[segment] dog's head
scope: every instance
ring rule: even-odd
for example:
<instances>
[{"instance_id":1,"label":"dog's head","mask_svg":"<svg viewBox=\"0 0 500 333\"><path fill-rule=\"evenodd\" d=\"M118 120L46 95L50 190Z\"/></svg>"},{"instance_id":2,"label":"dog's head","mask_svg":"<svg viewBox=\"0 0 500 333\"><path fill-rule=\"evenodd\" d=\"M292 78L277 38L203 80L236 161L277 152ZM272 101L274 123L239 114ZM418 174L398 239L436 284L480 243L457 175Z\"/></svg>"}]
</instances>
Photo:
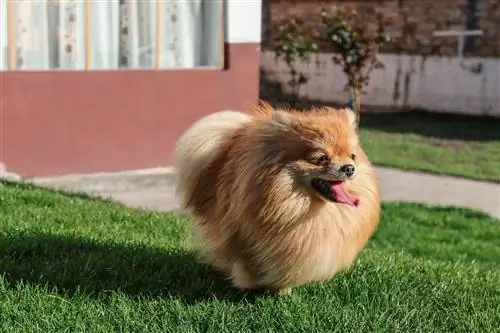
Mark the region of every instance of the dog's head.
<instances>
[{"instance_id":1,"label":"dog's head","mask_svg":"<svg viewBox=\"0 0 500 333\"><path fill-rule=\"evenodd\" d=\"M308 192L320 199L332 202L354 206L359 205L359 198L349 192L346 185L356 178L360 164L366 163L367 159L359 145L359 140L356 128L356 116L350 109L336 109L324 107L304 112L281 110L262 112L269 124L270 131L264 139L269 147L267 159L273 161L272 167L276 168L288 174L301 186L308 190Z\"/></svg>"}]
</instances>

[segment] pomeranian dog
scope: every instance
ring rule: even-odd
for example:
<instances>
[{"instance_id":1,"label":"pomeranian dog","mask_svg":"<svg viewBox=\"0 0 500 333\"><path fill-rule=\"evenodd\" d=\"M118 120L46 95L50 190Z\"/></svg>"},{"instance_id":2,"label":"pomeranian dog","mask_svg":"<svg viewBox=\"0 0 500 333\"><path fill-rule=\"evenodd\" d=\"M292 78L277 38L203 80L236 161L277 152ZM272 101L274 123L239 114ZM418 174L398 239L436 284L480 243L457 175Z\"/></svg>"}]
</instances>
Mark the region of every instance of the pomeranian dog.
<instances>
[{"instance_id":1,"label":"pomeranian dog","mask_svg":"<svg viewBox=\"0 0 500 333\"><path fill-rule=\"evenodd\" d=\"M266 290L288 295L294 287L309 283L329 280L337 273L348 268L369 240L379 223L380 199L378 179L368 158L360 145L355 114L351 110L322 107L303 112L274 108L263 101L253 115L232 111L220 111L200 119L184 132L177 142L176 155L177 194L184 209L192 215L196 240L201 258L228 277L236 288L246 290Z\"/></svg>"}]
</instances>

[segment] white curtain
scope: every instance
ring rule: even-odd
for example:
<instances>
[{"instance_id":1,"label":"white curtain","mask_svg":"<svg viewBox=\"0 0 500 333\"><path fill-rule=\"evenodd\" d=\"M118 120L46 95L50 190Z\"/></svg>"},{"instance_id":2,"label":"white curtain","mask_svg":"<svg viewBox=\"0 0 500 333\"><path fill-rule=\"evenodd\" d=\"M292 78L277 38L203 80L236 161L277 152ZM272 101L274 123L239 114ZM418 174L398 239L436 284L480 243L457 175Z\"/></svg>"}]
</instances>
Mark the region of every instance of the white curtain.
<instances>
[{"instance_id":1,"label":"white curtain","mask_svg":"<svg viewBox=\"0 0 500 333\"><path fill-rule=\"evenodd\" d=\"M162 36L161 41L161 51L166 50L160 53L161 61L161 66L168 68L174 67L189 68L202 65L207 66L217 66L222 56L221 52L223 31L222 28L222 12L221 1L193 0L188 1L164 1L163 6L164 18L160 24Z\"/></svg>"},{"instance_id":2,"label":"white curtain","mask_svg":"<svg viewBox=\"0 0 500 333\"><path fill-rule=\"evenodd\" d=\"M119 52L119 0L109 0L107 1L93 1L91 9L91 51L91 59L90 63L92 69L114 69L118 68Z\"/></svg>"},{"instance_id":3,"label":"white curtain","mask_svg":"<svg viewBox=\"0 0 500 333\"><path fill-rule=\"evenodd\" d=\"M0 26L1 39L0 70L9 69L9 55L14 47L16 56L14 70L48 70L52 69L73 70L101 70L135 68L150 69L210 67L217 67L221 64L223 40L222 25L222 0L86 0L16 0L9 4L7 0L0 0L1 21ZM8 26L8 6L13 6L13 24ZM13 34L8 28L14 25Z\"/></svg>"},{"instance_id":4,"label":"white curtain","mask_svg":"<svg viewBox=\"0 0 500 333\"><path fill-rule=\"evenodd\" d=\"M7 60L8 62L7 31L8 26L7 15L7 0L0 0L0 70L4 70L8 67Z\"/></svg>"}]
</instances>

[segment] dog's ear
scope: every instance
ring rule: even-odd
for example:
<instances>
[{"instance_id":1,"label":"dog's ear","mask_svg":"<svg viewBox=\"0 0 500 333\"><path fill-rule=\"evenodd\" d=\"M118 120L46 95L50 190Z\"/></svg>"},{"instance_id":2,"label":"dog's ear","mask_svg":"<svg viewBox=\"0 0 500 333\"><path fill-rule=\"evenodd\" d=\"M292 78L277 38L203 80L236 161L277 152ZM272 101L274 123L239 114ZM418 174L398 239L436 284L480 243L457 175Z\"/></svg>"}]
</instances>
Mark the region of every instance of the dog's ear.
<instances>
[{"instance_id":1,"label":"dog's ear","mask_svg":"<svg viewBox=\"0 0 500 333\"><path fill-rule=\"evenodd\" d=\"M351 127L357 130L358 128L358 120L355 111L349 108L344 108L340 110L343 114L346 120Z\"/></svg>"},{"instance_id":2,"label":"dog's ear","mask_svg":"<svg viewBox=\"0 0 500 333\"><path fill-rule=\"evenodd\" d=\"M339 117L348 123L348 125L352 127L353 129L357 129L358 127L358 121L356 113L351 109L346 107L342 108L325 107L323 110L327 110L332 116Z\"/></svg>"},{"instance_id":3,"label":"dog's ear","mask_svg":"<svg viewBox=\"0 0 500 333\"><path fill-rule=\"evenodd\" d=\"M274 123L285 127L292 128L293 126L292 119L290 118L290 114L285 111L274 111L271 115L271 119Z\"/></svg>"}]
</instances>

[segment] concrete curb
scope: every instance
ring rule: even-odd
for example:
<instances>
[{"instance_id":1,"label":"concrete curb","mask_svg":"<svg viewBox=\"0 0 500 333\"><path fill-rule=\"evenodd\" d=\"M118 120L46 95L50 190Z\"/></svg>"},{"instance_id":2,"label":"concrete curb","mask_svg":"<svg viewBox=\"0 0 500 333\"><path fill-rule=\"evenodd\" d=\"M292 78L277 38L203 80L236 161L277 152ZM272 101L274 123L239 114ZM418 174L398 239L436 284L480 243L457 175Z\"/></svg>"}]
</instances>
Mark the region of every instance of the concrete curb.
<instances>
[{"instance_id":1,"label":"concrete curb","mask_svg":"<svg viewBox=\"0 0 500 333\"><path fill-rule=\"evenodd\" d=\"M7 171L6 165L2 162L0 162L0 179L2 179L10 181L21 181L22 179L22 177L20 175L10 172Z\"/></svg>"},{"instance_id":2,"label":"concrete curb","mask_svg":"<svg viewBox=\"0 0 500 333\"><path fill-rule=\"evenodd\" d=\"M148 188L161 188L173 186L174 180L174 171L173 167L160 167L156 168L114 172L107 172L88 174L74 174L52 177L42 177L28 178L23 181L30 182L39 185L63 190L91 192L115 192L128 191Z\"/></svg>"}]
</instances>

